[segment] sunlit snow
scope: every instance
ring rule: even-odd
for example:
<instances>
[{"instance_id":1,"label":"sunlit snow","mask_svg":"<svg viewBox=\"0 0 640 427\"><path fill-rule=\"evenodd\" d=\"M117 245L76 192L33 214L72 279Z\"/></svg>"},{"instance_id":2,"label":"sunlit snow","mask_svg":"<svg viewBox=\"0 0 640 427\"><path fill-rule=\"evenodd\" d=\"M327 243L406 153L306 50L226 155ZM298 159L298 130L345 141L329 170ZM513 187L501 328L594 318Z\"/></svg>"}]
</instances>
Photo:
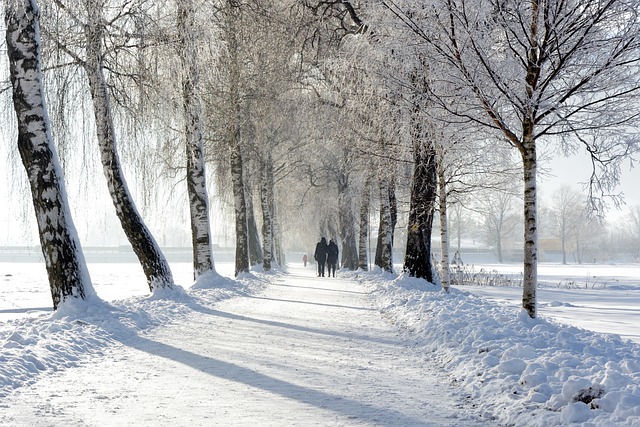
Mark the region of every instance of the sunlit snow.
<instances>
[{"instance_id":1,"label":"sunlit snow","mask_svg":"<svg viewBox=\"0 0 640 427\"><path fill-rule=\"evenodd\" d=\"M0 289L0 343L2 350L0 369L0 425L52 425L180 425L180 420L190 425L298 425L551 426L555 425L640 426L640 345L618 335L639 339L632 327L640 298L636 266L540 266L539 318L531 319L519 308L517 287L456 287L448 294L421 280L385 273L341 272L338 278L316 278L313 269L293 264L288 272L243 274L238 280L232 280L233 263L216 263L219 274L204 274L194 287L190 263L171 264L179 288L149 298L145 277L136 264L88 264L99 300L66 305L52 317L43 265L32 263L0 263L3 285ZM597 278L603 284L586 289L554 287L553 280ZM506 270L517 266L484 266Z\"/></svg>"}]
</instances>

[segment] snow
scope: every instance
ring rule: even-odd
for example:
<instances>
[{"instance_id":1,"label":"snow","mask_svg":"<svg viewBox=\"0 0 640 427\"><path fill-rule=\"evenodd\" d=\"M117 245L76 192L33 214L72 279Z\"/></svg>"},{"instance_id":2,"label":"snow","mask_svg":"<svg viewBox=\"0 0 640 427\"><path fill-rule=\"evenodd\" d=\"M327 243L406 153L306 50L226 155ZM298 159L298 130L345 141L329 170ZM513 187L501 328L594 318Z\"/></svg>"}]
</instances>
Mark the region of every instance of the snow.
<instances>
[{"instance_id":1,"label":"snow","mask_svg":"<svg viewBox=\"0 0 640 427\"><path fill-rule=\"evenodd\" d=\"M640 310L638 310L640 294L640 264L597 264L566 265L551 263L541 263L538 267L539 286L537 291L538 303L538 310L544 317L594 331L607 333L615 332L623 338L630 339L640 344ZM521 287L471 286L460 288L493 300L508 303L515 307L520 304L522 296ZM513 264L480 264L473 267L474 271L493 271L518 278L523 267Z\"/></svg>"},{"instance_id":2,"label":"snow","mask_svg":"<svg viewBox=\"0 0 640 427\"><path fill-rule=\"evenodd\" d=\"M1 263L0 314L0 425L24 426L119 425L305 425L472 426L523 425L640 426L640 346L615 334L617 322L637 311L640 293L631 268L627 279L611 286L588 289L558 289L543 287L539 318L533 320L519 307L515 293L521 288L455 288L448 294L422 280L380 272L341 272L338 278L315 278L313 266L290 265L287 272L252 272L232 281L233 264L216 263L218 273L206 273L192 286L190 264L171 264L178 286L149 295L144 276L136 264L88 264L98 298L64 305L56 314L49 313L44 267L38 264ZM581 308L605 318L612 305L619 308L605 333L583 328ZM552 273L564 276L563 268L551 266ZM553 316L565 316L573 325L561 322ZM540 278L551 276L542 265Z\"/></svg>"}]
</instances>

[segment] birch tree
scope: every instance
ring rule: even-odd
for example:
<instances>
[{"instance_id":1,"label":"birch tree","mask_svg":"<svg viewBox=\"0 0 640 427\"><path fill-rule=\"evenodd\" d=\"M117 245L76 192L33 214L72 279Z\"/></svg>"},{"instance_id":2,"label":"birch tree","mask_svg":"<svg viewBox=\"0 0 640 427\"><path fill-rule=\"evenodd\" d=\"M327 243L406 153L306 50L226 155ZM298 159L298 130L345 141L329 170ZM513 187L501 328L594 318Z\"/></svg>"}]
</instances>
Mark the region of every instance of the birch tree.
<instances>
[{"instance_id":1,"label":"birch tree","mask_svg":"<svg viewBox=\"0 0 640 427\"><path fill-rule=\"evenodd\" d=\"M435 0L429 9L405 2L385 3L386 7L409 28L432 57L432 93L444 109L454 116L481 124L501 134L505 142L518 150L522 161L524 205L524 269L522 306L532 318L536 316L537 252L537 222L536 185L538 145L543 138L564 143L557 147L583 146L592 157L594 168L592 181L594 208L602 208L598 194L609 194L618 177L620 160L636 151L636 139L631 130L637 119L635 105L640 87L640 74L638 48L638 2L634 0L587 1L508 1Z\"/></svg>"},{"instance_id":2,"label":"birch tree","mask_svg":"<svg viewBox=\"0 0 640 427\"><path fill-rule=\"evenodd\" d=\"M273 182L272 177L273 175L271 158L269 156L261 165L261 179L260 196L262 216L263 259L263 270L268 271L272 268L271 264L274 257L275 244L273 239L274 227L272 215L273 211L273 196L271 183Z\"/></svg>"},{"instance_id":3,"label":"birch tree","mask_svg":"<svg viewBox=\"0 0 640 427\"><path fill-rule=\"evenodd\" d=\"M66 51L82 64L87 76L94 107L94 114L103 170L116 212L125 233L144 270L150 290L158 288L172 287L174 282L169 265L160 248L148 229L137 209L129 191L122 169L116 145L116 134L107 80L104 74L103 43L106 36L102 11L104 7L104 0L85 0L87 22L84 26L86 41L86 58L82 60L70 50Z\"/></svg>"},{"instance_id":4,"label":"birch tree","mask_svg":"<svg viewBox=\"0 0 640 427\"><path fill-rule=\"evenodd\" d=\"M412 154L413 173L411 187L406 249L403 268L408 274L431 282L434 278L431 257L431 237L436 195L436 169L434 136L425 120L424 110L428 104L427 90L428 80L428 71L425 54L418 52L415 61L394 53L399 50L405 53L411 50L379 21L372 26L370 34L366 30L367 26L360 20L356 8L349 2L319 1L316 10L333 10L342 23L342 29L358 35L347 39L353 47L349 58L354 64L366 63L367 67L359 73L364 77L354 80L354 73L345 73L354 81L350 84L362 90L364 102L359 102L356 107L363 110L362 114L379 113L372 116L382 122L384 140L397 140L401 144L408 140L406 151ZM376 251L375 264L384 269L391 268L383 258L391 258L391 252L394 241L394 230L397 219L394 191L395 182L391 179L382 181L384 185L389 185L389 196L381 199L379 235ZM393 154L383 150L377 153L382 156L400 156L401 149L396 146ZM381 114L383 110L387 114L386 118ZM382 250L390 252L382 256ZM395 131L397 135L387 136Z\"/></svg>"},{"instance_id":5,"label":"birch tree","mask_svg":"<svg viewBox=\"0 0 640 427\"><path fill-rule=\"evenodd\" d=\"M249 257L250 265L256 265L263 262L264 255L260 241L260 232L259 232L255 216L252 192L250 190L246 192L247 218Z\"/></svg>"},{"instance_id":6,"label":"birch tree","mask_svg":"<svg viewBox=\"0 0 640 427\"><path fill-rule=\"evenodd\" d=\"M28 177L41 245L47 271L54 310L72 298L86 299L95 295L69 209L62 173L53 142L43 93L40 44L39 10L35 0L13 0L5 2L6 41L10 67L10 76L13 93L13 101L18 123L18 149Z\"/></svg>"},{"instance_id":7,"label":"birch tree","mask_svg":"<svg viewBox=\"0 0 640 427\"><path fill-rule=\"evenodd\" d=\"M449 251L450 247L449 235L448 212L448 206L447 181L445 165L445 154L442 145L436 146L436 166L438 193L439 219L440 223L441 264L441 283L445 292L449 292L450 284L450 255Z\"/></svg>"},{"instance_id":8,"label":"birch tree","mask_svg":"<svg viewBox=\"0 0 640 427\"><path fill-rule=\"evenodd\" d=\"M182 75L182 86L185 132L187 190L189 198L193 258L194 280L207 271L215 271L212 253L208 198L206 185L205 162L203 140L202 108L200 98L200 66L198 62L198 53L195 34L197 30L193 0L179 0L177 4L177 25L179 38L178 51L183 70Z\"/></svg>"},{"instance_id":9,"label":"birch tree","mask_svg":"<svg viewBox=\"0 0 640 427\"><path fill-rule=\"evenodd\" d=\"M72 64L80 66L86 75L91 96L101 163L109 192L118 218L125 234L144 271L150 290L173 286L173 278L168 262L137 209L130 192L122 169L120 157L118 152L114 114L109 83L105 71L118 75L117 70L106 65L105 59L109 54L117 56L116 51L124 46L111 46L110 53L105 50L106 40L114 41L119 39L118 34L107 33L107 24L117 22L119 18L130 17L133 5L117 11L110 21L102 16L107 4L105 0L86 0L80 3L67 4L61 0L54 0L55 10L68 18L78 34L49 31L50 36L56 36L55 42L60 51L65 53ZM126 21L119 29L128 28ZM62 36L70 36L69 43ZM83 37L81 42L75 36Z\"/></svg>"},{"instance_id":10,"label":"birch tree","mask_svg":"<svg viewBox=\"0 0 640 427\"><path fill-rule=\"evenodd\" d=\"M232 0L227 0L225 7L225 32L227 45L228 63L229 107L231 115L228 119L227 138L230 156L230 169L232 182L235 217L236 250L235 261L235 275L249 271L249 252L246 197L245 193L243 155L241 146L242 118L241 95L241 54L238 39L238 33L242 12L239 4Z\"/></svg>"},{"instance_id":11,"label":"birch tree","mask_svg":"<svg viewBox=\"0 0 640 427\"><path fill-rule=\"evenodd\" d=\"M368 272L368 247L370 208L370 199L371 185L372 179L369 175L366 180L362 191L361 200L359 222L358 256L358 268Z\"/></svg>"}]
</instances>

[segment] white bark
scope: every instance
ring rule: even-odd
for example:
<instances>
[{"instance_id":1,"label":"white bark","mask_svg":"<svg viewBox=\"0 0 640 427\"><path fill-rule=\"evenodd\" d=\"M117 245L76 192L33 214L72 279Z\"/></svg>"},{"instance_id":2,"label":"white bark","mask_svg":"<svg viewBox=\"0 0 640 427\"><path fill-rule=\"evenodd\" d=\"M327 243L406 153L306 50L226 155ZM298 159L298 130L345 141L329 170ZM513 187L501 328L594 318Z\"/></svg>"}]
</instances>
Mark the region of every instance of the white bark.
<instances>
[{"instance_id":1,"label":"white bark","mask_svg":"<svg viewBox=\"0 0 640 427\"><path fill-rule=\"evenodd\" d=\"M447 193L446 178L444 164L444 150L440 147L437 157L437 169L439 193L439 205L440 227L441 255L441 281L443 289L449 293L450 281L449 250L449 231L448 224L447 201Z\"/></svg>"},{"instance_id":2,"label":"white bark","mask_svg":"<svg viewBox=\"0 0 640 427\"><path fill-rule=\"evenodd\" d=\"M446 121L479 124L488 130L500 132L500 137L511 147L517 147L521 153L525 178L525 243L524 248L525 286L522 306L535 318L535 298L537 253L536 218L536 141L548 137L549 142L560 141L571 150L583 146L591 157L593 174L590 183L591 208L602 209L602 202L593 192L610 195L619 177L620 163L635 153L638 147L637 130L638 123L637 104L640 91L640 70L638 63L640 20L637 1L617 0L587 3L576 0L567 2L506 0L499 2L470 2L466 0L444 0L434 2L431 8L425 8L420 2L380 3L399 24L399 32L392 35L393 41L420 47L430 55L430 98L437 102ZM407 57L415 58L415 51L408 51Z\"/></svg>"},{"instance_id":3,"label":"white bark","mask_svg":"<svg viewBox=\"0 0 640 427\"><path fill-rule=\"evenodd\" d=\"M187 179L187 186L189 201L193 256L194 279L209 271L216 271L212 255L209 212L207 192L203 140L202 109L199 94L199 73L198 55L195 37L195 13L192 0L181 0L177 2L178 8L178 30L180 34L180 41L178 45L179 54L183 70L182 82L184 118L186 139Z\"/></svg>"},{"instance_id":4,"label":"white bark","mask_svg":"<svg viewBox=\"0 0 640 427\"><path fill-rule=\"evenodd\" d=\"M393 272L392 243L392 230L391 207L389 195L389 181L385 178L381 178L379 181L380 207L380 227L378 236L381 252L378 266L382 269L389 272Z\"/></svg>"},{"instance_id":5,"label":"white bark","mask_svg":"<svg viewBox=\"0 0 640 427\"><path fill-rule=\"evenodd\" d=\"M104 26L102 14L103 6L103 0L86 0L86 7L88 22L85 26L86 46L86 59L83 65L89 81L89 85L93 103L98 143L104 172L110 194L123 229L145 273L149 287L152 291L157 288L173 287L173 278L169 265L158 245L146 226L133 201L122 170L117 150L116 137L109 92L104 72L103 57L103 48Z\"/></svg>"},{"instance_id":6,"label":"white bark","mask_svg":"<svg viewBox=\"0 0 640 427\"><path fill-rule=\"evenodd\" d=\"M522 306L532 318L536 317L537 262L538 237L537 228L537 205L536 182L537 165L536 158L535 142L530 140L528 144L523 144L524 149L522 153L524 170L524 246L523 289Z\"/></svg>"},{"instance_id":7,"label":"white bark","mask_svg":"<svg viewBox=\"0 0 640 427\"><path fill-rule=\"evenodd\" d=\"M18 147L29 181L38 228L41 247L48 275L54 310L66 301L75 298L86 299L95 295L70 212L63 180L63 175L53 142L43 93L40 48L39 10L35 0L5 2L6 37L14 104L18 125Z\"/></svg>"},{"instance_id":8,"label":"white bark","mask_svg":"<svg viewBox=\"0 0 640 427\"><path fill-rule=\"evenodd\" d=\"M229 64L228 62L229 96L228 103L230 111L228 122L227 136L230 156L229 161L232 184L235 218L236 250L235 257L235 275L249 270L248 234L245 193L243 156L241 142L241 133L242 111L240 87L241 83L241 62L237 31L238 21L240 17L240 5L230 0L225 2L226 9L225 13L226 19L226 26L225 31Z\"/></svg>"},{"instance_id":9,"label":"white bark","mask_svg":"<svg viewBox=\"0 0 640 427\"><path fill-rule=\"evenodd\" d=\"M368 269L368 251L367 247L369 231L369 220L370 198L370 191L371 179L367 178L361 198L360 217L360 228L358 244L358 268L367 271Z\"/></svg>"},{"instance_id":10,"label":"white bark","mask_svg":"<svg viewBox=\"0 0 640 427\"><path fill-rule=\"evenodd\" d=\"M263 223L262 227L263 247L263 268L266 272L271 269L271 264L273 257L273 250L274 246L273 239L273 228L271 207L272 203L270 195L269 180L269 172L270 164L261 164L261 186L260 197Z\"/></svg>"}]
</instances>

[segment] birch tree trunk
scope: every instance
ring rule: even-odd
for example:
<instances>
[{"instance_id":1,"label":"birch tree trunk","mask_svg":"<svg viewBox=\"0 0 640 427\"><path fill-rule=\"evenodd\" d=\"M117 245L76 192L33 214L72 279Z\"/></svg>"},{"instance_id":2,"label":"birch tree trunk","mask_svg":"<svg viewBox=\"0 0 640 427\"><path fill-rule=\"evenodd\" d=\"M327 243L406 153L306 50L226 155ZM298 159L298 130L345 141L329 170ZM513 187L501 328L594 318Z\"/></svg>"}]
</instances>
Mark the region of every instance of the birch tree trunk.
<instances>
[{"instance_id":1,"label":"birch tree trunk","mask_svg":"<svg viewBox=\"0 0 640 427\"><path fill-rule=\"evenodd\" d=\"M237 133L234 132L231 143L232 144L231 159L230 158L233 192L234 198L235 220L236 247L235 260L235 273L236 277L240 273L249 271L248 235L247 220L247 211L245 197L243 177L243 164Z\"/></svg>"},{"instance_id":2,"label":"birch tree trunk","mask_svg":"<svg viewBox=\"0 0 640 427\"><path fill-rule=\"evenodd\" d=\"M370 190L370 181L369 177L366 181L362 196L360 211L360 230L358 244L358 268L364 271L368 271L368 246L367 246L369 227Z\"/></svg>"},{"instance_id":3,"label":"birch tree trunk","mask_svg":"<svg viewBox=\"0 0 640 427\"><path fill-rule=\"evenodd\" d=\"M392 243L392 230L391 207L389 192L389 182L385 177L379 180L380 204L380 220L378 236L379 258L377 253L375 264L384 271L393 272Z\"/></svg>"},{"instance_id":4,"label":"birch tree trunk","mask_svg":"<svg viewBox=\"0 0 640 427\"><path fill-rule=\"evenodd\" d=\"M203 142L202 110L199 89L200 74L197 48L195 38L195 13L192 0L182 0L177 2L178 11L177 16L177 24L180 40L178 44L178 49L183 71L182 80L182 89L186 142L186 179L189 202L193 257L194 280L207 271L215 271L211 245L211 237Z\"/></svg>"},{"instance_id":5,"label":"birch tree trunk","mask_svg":"<svg viewBox=\"0 0 640 427\"><path fill-rule=\"evenodd\" d=\"M407 245L403 269L409 273L412 277L423 278L429 282L433 282L433 269L431 259L431 238L437 188L436 175L436 160L434 143L418 135L414 150L414 173L412 182L408 224Z\"/></svg>"},{"instance_id":6,"label":"birch tree trunk","mask_svg":"<svg viewBox=\"0 0 640 427\"><path fill-rule=\"evenodd\" d=\"M111 197L124 232L141 264L147 279L150 290L173 286L173 278L169 265L155 240L144 223L134 204L125 180L117 151L115 131L109 93L103 70L103 64L102 60L103 20L101 13L103 5L101 0L88 0L86 4L88 16L88 23L85 28L87 58L83 65L88 78L94 109L98 142L104 172Z\"/></svg>"},{"instance_id":7,"label":"birch tree trunk","mask_svg":"<svg viewBox=\"0 0 640 427\"><path fill-rule=\"evenodd\" d=\"M64 185L62 172L52 139L43 92L40 56L40 32L38 16L39 10L35 0L5 2L6 39L14 104L18 127L18 147L29 181L40 241L47 272L54 310L71 298L85 299L95 295L70 212Z\"/></svg>"},{"instance_id":8,"label":"birch tree trunk","mask_svg":"<svg viewBox=\"0 0 640 427\"><path fill-rule=\"evenodd\" d=\"M533 127L529 128L525 126L525 130L521 152L523 161L524 179L524 250L523 281L523 292L522 305L532 319L536 317L537 261L537 249L538 245L537 226L537 205L536 182L537 165L535 140L533 138Z\"/></svg>"},{"instance_id":9,"label":"birch tree trunk","mask_svg":"<svg viewBox=\"0 0 640 427\"><path fill-rule=\"evenodd\" d=\"M268 160L262 163L261 168L261 180L260 197L263 223L262 226L263 248L263 270L268 272L271 268L271 263L273 256L273 250L274 246L273 239L273 228L271 208L272 204L270 194L269 181L270 155Z\"/></svg>"},{"instance_id":10,"label":"birch tree trunk","mask_svg":"<svg viewBox=\"0 0 640 427\"><path fill-rule=\"evenodd\" d=\"M231 113L229 129L230 167L234 202L235 216L236 249L235 258L235 275L249 271L249 263L247 217L247 211L243 170L243 161L241 149L241 115L240 92L240 67L239 48L237 38L237 22L240 13L239 6L232 1L227 1L227 24L226 28L227 46L230 61L229 68L230 106Z\"/></svg>"},{"instance_id":11,"label":"birch tree trunk","mask_svg":"<svg viewBox=\"0 0 640 427\"><path fill-rule=\"evenodd\" d=\"M249 258L250 265L254 265L262 263L263 259L263 251L261 247L260 236L256 222L254 208L252 192L247 190L246 195L247 217L248 236Z\"/></svg>"},{"instance_id":12,"label":"birch tree trunk","mask_svg":"<svg viewBox=\"0 0 640 427\"><path fill-rule=\"evenodd\" d=\"M444 162L444 153L441 146L438 155L437 168L439 195L440 238L441 246L441 281L443 289L447 292L449 292L450 283L449 252L449 234L448 221L447 198L446 180Z\"/></svg>"},{"instance_id":13,"label":"birch tree trunk","mask_svg":"<svg viewBox=\"0 0 640 427\"><path fill-rule=\"evenodd\" d=\"M278 207L276 203L276 191L274 171L274 165L272 157L268 155L267 172L268 198L270 208L271 228L272 246L271 250L272 258L279 265L285 265L286 261L282 244L282 228L278 219Z\"/></svg>"}]
</instances>

